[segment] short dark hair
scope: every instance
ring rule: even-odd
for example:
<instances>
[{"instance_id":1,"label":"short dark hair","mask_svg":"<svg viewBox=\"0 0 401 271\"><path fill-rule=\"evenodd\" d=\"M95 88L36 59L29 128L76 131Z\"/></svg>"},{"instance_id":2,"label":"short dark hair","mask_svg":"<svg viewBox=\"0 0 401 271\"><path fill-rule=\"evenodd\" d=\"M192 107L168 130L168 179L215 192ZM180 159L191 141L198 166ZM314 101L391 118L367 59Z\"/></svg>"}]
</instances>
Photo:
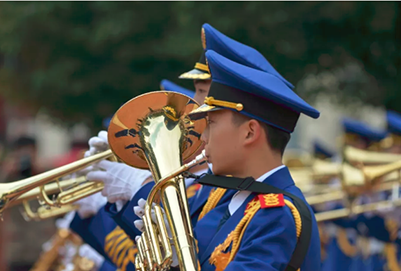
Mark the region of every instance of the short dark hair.
<instances>
[{"instance_id":1,"label":"short dark hair","mask_svg":"<svg viewBox=\"0 0 401 271\"><path fill-rule=\"evenodd\" d=\"M284 153L286 147L291 137L290 133L288 133L272 126L265 123L257 120L265 132L267 142L271 148L275 151L279 152L282 156ZM251 118L239 113L235 112L232 113L233 117L232 119L234 124L238 126L251 119L253 118Z\"/></svg>"}]
</instances>

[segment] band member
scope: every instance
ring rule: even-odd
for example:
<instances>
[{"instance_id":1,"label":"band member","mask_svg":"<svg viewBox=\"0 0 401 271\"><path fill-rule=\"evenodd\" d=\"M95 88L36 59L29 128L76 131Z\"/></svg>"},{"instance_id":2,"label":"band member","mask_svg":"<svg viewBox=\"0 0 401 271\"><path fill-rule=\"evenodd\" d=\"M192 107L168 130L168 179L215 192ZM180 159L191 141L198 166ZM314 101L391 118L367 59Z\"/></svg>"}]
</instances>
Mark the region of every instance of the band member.
<instances>
[{"instance_id":1,"label":"band member","mask_svg":"<svg viewBox=\"0 0 401 271\"><path fill-rule=\"evenodd\" d=\"M328 148L329 147L325 145L320 142L321 141L315 140L313 144L313 149L314 157L317 157L315 158L325 160L333 158L335 156L335 152L332 150Z\"/></svg>"},{"instance_id":2,"label":"band member","mask_svg":"<svg viewBox=\"0 0 401 271\"><path fill-rule=\"evenodd\" d=\"M236 62L259 70L268 72L286 84L288 87L293 88L292 84L281 76L261 53L251 47L234 40L228 37L208 24L203 24L201 34L202 45L205 50L214 50L220 54ZM208 94L211 81L210 78L210 73L206 64L206 60L203 55L193 70L180 76L180 78L190 79L194 79L196 91L194 98L199 104L203 104L205 98ZM195 225L202 210L213 188L211 187L201 187L197 193L197 195L189 200L192 222ZM132 227L132 222L137 219L137 216L131 212L132 208L137 205L137 201L131 201L126 210L129 210L123 215L128 223L127 227ZM110 206L109 210L115 210L114 206ZM202 80L202 89L199 81ZM225 195L229 198L231 195ZM225 197L223 197L222 202Z\"/></svg>"},{"instance_id":3,"label":"band member","mask_svg":"<svg viewBox=\"0 0 401 271\"><path fill-rule=\"evenodd\" d=\"M283 153L301 113L314 118L319 117L319 112L309 105L298 96L282 81L274 75L247 67L234 62L212 51L207 51L206 56L212 76L212 82L209 95L205 100L205 105L192 112L191 117L195 120L201 117L208 117L208 125L202 137L205 143L206 156L213 165L214 174L222 176L230 175L234 177L213 177L213 182L225 182L224 186L233 187L246 183L243 189L233 195L227 205L218 205L203 216L194 228L198 243L201 270L296 270L320 270L320 243L316 221L301 192L295 185L287 169L281 162ZM249 188L259 184L276 192L267 194L250 193ZM293 205L301 202L305 208L300 211ZM308 216L310 224L305 222L304 216ZM305 231L310 233L305 243ZM299 245L303 246L301 250L306 253L299 253ZM212 194L209 200L216 200Z\"/></svg>"},{"instance_id":4,"label":"band member","mask_svg":"<svg viewBox=\"0 0 401 271\"><path fill-rule=\"evenodd\" d=\"M326 248L327 256L324 260L322 266L322 270L358 270L370 268L372 265L372 259L376 257L383 263L384 258L381 256L383 245L376 239L368 235L367 229L368 229L366 217L363 215L353 216L349 218L338 219L325 223L326 231L329 235L330 240ZM366 150L379 150L380 143L387 135L386 131L375 129L363 122L348 118L344 118L342 122L344 133L344 146L351 146L355 148ZM332 210L347 207L343 202L335 202L326 205L326 210ZM356 200L362 203L366 203L367 197L361 196ZM338 187L341 187L340 182Z\"/></svg>"},{"instance_id":5,"label":"band member","mask_svg":"<svg viewBox=\"0 0 401 271\"><path fill-rule=\"evenodd\" d=\"M124 205L122 209L118 210L116 204L107 204L105 209L117 223L131 238L138 235L133 229L133 221L139 218L132 212L134 206L137 204L138 200L137 196L140 194L144 194L146 196L140 196L146 198L147 194L152 186L147 183L137 193L128 204ZM201 214L202 209L208 198L212 188L208 187L200 190L197 195L190 199L190 207L191 205L191 200L194 199L191 211L191 217L194 224L196 222ZM248 50L249 53L241 55L239 59L243 62L253 63L254 62L264 63L264 66L271 67L267 60L251 47L236 42L235 44L240 44L242 50ZM238 51L238 48L232 49L234 48L227 47L226 49L227 53L231 53ZM225 197L230 198L234 192L233 190L232 194L226 193L221 200L223 203ZM105 140L104 143L97 144L96 148L100 149L102 144L107 146L107 142ZM228 38L219 39L223 42L232 41L232 40ZM222 34L216 31L217 35L211 37L221 37ZM215 30L210 27L211 31ZM273 75L277 77L277 73ZM261 57L264 59L257 59ZM195 94L195 100L197 97ZM205 30L206 34L207 30ZM227 199L226 201L228 205Z\"/></svg>"}]
</instances>

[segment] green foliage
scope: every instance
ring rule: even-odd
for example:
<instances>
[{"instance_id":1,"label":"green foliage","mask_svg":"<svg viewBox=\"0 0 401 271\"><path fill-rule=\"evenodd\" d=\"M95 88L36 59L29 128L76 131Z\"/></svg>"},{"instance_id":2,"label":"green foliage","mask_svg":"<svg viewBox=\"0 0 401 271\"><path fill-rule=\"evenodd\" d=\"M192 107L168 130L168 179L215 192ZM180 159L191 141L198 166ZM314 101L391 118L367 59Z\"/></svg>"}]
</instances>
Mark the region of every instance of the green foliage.
<instances>
[{"instance_id":1,"label":"green foliage","mask_svg":"<svg viewBox=\"0 0 401 271\"><path fill-rule=\"evenodd\" d=\"M68 123L84 120L98 130L103 118L114 113L120 105L136 95L159 88L160 79L167 78L191 89L192 81L178 81L177 76L192 67L199 56L201 48L200 31L202 23L207 22L229 36L257 49L289 80L295 84L300 81L298 91L312 101L318 91L338 91L338 95L345 100L356 97L368 103L377 105L385 103L391 108L401 110L401 96L397 88L400 83L401 53L401 4L396 2L0 2L0 51L4 56L3 67L0 71L0 85L2 94L35 110L41 108L47 110L54 117ZM303 83L311 74L321 78L320 74L330 74L337 82L335 89L327 88L324 83L312 88ZM348 67L356 64L360 68L357 73Z\"/></svg>"}]
</instances>

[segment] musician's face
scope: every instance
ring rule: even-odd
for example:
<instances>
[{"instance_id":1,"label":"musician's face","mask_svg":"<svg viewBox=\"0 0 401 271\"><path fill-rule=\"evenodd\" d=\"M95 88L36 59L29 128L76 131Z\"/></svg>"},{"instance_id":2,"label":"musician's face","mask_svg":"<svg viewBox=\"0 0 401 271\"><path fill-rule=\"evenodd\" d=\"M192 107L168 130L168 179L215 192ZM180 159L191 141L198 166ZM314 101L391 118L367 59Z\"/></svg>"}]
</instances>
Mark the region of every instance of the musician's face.
<instances>
[{"instance_id":1,"label":"musician's face","mask_svg":"<svg viewBox=\"0 0 401 271\"><path fill-rule=\"evenodd\" d=\"M211 83L211 80L194 80L195 93L194 100L200 104L201 105L204 103L205 97L209 96L208 95Z\"/></svg>"},{"instance_id":2,"label":"musician's face","mask_svg":"<svg viewBox=\"0 0 401 271\"><path fill-rule=\"evenodd\" d=\"M235 174L241 162L241 149L242 143L239 135L238 126L233 123L232 118L233 111L228 110L218 110L220 111L208 112L208 123L207 127L202 135L202 139L205 143L206 156L208 157L208 162L213 164L213 173L217 175L231 175L236 176Z\"/></svg>"}]
</instances>

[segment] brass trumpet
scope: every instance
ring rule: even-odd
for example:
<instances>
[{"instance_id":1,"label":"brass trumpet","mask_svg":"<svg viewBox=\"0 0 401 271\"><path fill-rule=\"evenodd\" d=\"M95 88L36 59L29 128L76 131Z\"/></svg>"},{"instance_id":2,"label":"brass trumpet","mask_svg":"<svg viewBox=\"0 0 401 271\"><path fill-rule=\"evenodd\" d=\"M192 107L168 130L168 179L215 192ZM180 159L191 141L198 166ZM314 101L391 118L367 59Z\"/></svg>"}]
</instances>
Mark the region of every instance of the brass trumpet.
<instances>
[{"instance_id":1,"label":"brass trumpet","mask_svg":"<svg viewBox=\"0 0 401 271\"><path fill-rule=\"evenodd\" d=\"M32 221L30 220L38 221L59 216L78 209L79 205L74 205L73 203L80 199L98 192L103 189L103 184L95 182L88 182L84 176L81 177L58 181L44 185L40 187L37 187L27 192L8 204L8 208L17 205L22 204L23 210L20 212L26 221ZM39 207L35 213L29 204L29 200L37 199L42 206ZM51 200L47 195L58 193L56 200ZM99 186L98 190L93 186ZM44 205L50 202L51 204ZM54 204L55 201L57 205Z\"/></svg>"},{"instance_id":2,"label":"brass trumpet","mask_svg":"<svg viewBox=\"0 0 401 271\"><path fill-rule=\"evenodd\" d=\"M23 205L23 209L21 213L23 217L26 221L39 221L55 217L58 217L66 214L73 211L77 210L79 207L79 205L70 204L59 207L47 206L40 206L35 213L32 209L28 201L23 201L22 204Z\"/></svg>"},{"instance_id":3,"label":"brass trumpet","mask_svg":"<svg viewBox=\"0 0 401 271\"><path fill-rule=\"evenodd\" d=\"M69 175L75 172L85 168L101 160L106 159L112 156L113 154L111 150L107 150L107 151L85 158L79 160L69 164L37 175L23 180L5 184L0 184L0 214L14 201L20 197L24 194L33 189L40 187L44 185L60 178L64 176ZM47 189L43 189L44 191Z\"/></svg>"},{"instance_id":4,"label":"brass trumpet","mask_svg":"<svg viewBox=\"0 0 401 271\"><path fill-rule=\"evenodd\" d=\"M90 196L103 190L104 186L103 182L99 182L93 181L89 182L82 179L75 184L74 184L72 188L64 189L61 185L57 197L51 199L48 197L48 193L45 188L45 186L42 186L39 188L41 196L40 195L41 200L49 206L58 207L72 204L77 201L83 198ZM113 154L105 159L112 161L118 161L117 157Z\"/></svg>"},{"instance_id":5,"label":"brass trumpet","mask_svg":"<svg viewBox=\"0 0 401 271\"><path fill-rule=\"evenodd\" d=\"M8 207L10 207L21 204L24 201L28 201L34 199L44 200L41 198L42 192L42 191L48 195L58 193L61 191L77 185L83 184L87 182L85 177L81 176L83 177L74 178L57 182L50 183L45 185L41 187L37 187L23 194L19 197L13 201L9 203Z\"/></svg>"},{"instance_id":6,"label":"brass trumpet","mask_svg":"<svg viewBox=\"0 0 401 271\"><path fill-rule=\"evenodd\" d=\"M80 184L76 184L74 187L64 191L61 187L60 192L55 199L50 199L46 190L44 186L41 186L40 189L41 199L49 206L59 207L65 205L71 204L81 199L89 196L103 190L104 186L103 182L85 182Z\"/></svg>"},{"instance_id":7,"label":"brass trumpet","mask_svg":"<svg viewBox=\"0 0 401 271\"><path fill-rule=\"evenodd\" d=\"M136 268L140 270L168 270L171 266L173 254L162 211L159 205L162 201L172 236L172 240L177 252L180 270L191 271L198 270L199 265L197 257L196 246L191 224L187 202L185 185L181 173L202 160L204 156L200 155L195 162L182 166L182 161L191 160L201 148L200 136L206 124L205 122L192 123L186 114L198 107L198 104L190 98L178 93L163 91L156 91L139 96L129 101L118 110L111 121L108 134L110 147L119 158L127 164L140 168L150 168L156 184L149 195L145 209L145 214L143 218L145 230L137 243L139 252L135 260ZM156 215L157 223L153 222L151 218L152 208Z\"/></svg>"}]
</instances>

